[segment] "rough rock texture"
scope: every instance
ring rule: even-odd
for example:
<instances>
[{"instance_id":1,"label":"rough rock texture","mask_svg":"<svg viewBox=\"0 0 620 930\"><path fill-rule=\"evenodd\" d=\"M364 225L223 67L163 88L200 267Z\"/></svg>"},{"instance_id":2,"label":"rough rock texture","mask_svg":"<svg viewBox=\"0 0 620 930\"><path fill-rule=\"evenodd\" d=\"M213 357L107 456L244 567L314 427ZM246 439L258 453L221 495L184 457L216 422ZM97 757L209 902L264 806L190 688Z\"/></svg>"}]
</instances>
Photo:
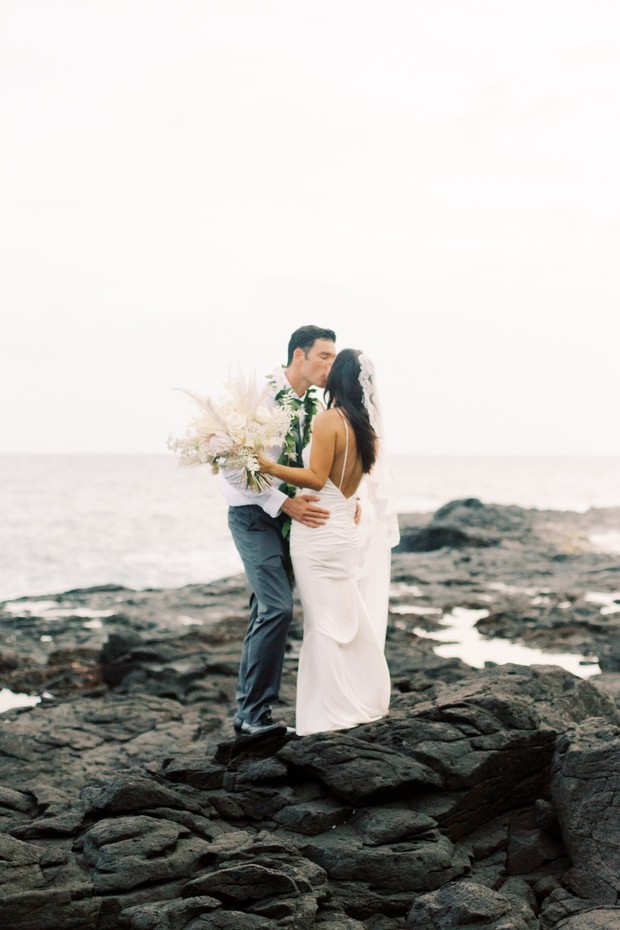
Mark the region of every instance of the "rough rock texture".
<instances>
[{"instance_id":1,"label":"rough rock texture","mask_svg":"<svg viewBox=\"0 0 620 930\"><path fill-rule=\"evenodd\" d=\"M620 896L620 807L620 728L609 724L608 720L592 717L563 736L559 743L553 767L552 794L563 836L572 865L565 878L575 894L602 904L616 905Z\"/></svg>"},{"instance_id":2,"label":"rough rock texture","mask_svg":"<svg viewBox=\"0 0 620 930\"><path fill-rule=\"evenodd\" d=\"M318 928L325 930L595 930L620 929L617 788L620 766L619 672L614 670L620 638L620 560L590 545L586 533L617 518L614 513L556 514L488 506L472 500L452 502L432 517L411 516L404 524L405 534L426 529L443 533L441 548L395 555L387 652L394 688L389 717L348 731L296 739L235 737L230 723L236 671L247 608L247 588L241 578L171 591L133 592L113 585L39 599L0 613L0 684L17 690L51 693L36 707L0 714L0 927L4 930L263 930ZM602 656L604 689L556 667L492 666L479 670L435 653L430 636L455 606L484 611L477 629L561 651L579 651ZM301 630L297 611L284 668L280 715L292 721L296 664Z\"/></svg>"},{"instance_id":3,"label":"rough rock texture","mask_svg":"<svg viewBox=\"0 0 620 930\"><path fill-rule=\"evenodd\" d=\"M556 668L505 667L472 674L454 683L434 684L434 694L405 693L395 697L389 717L350 731L296 739L219 739L200 731L196 710L161 698L122 697L134 711L122 725L117 705L122 696L86 697L3 716L2 791L2 926L7 930L70 927L114 928L187 927L345 927L402 927L405 919L431 922L444 910L447 928L476 916L480 927L534 928L535 890L559 881L568 864L548 799L550 767L556 743L573 727L593 718L620 724L614 701L592 685ZM54 735L39 765L26 757L24 730L33 742ZM138 763L136 747L149 732L152 761ZM62 707L70 725L58 727ZM89 723L83 731L75 727L78 717Z\"/></svg>"},{"instance_id":4,"label":"rough rock texture","mask_svg":"<svg viewBox=\"0 0 620 930\"><path fill-rule=\"evenodd\" d=\"M563 930L567 927L571 930L617 930L620 925L620 908L600 906L593 901L576 897L566 890L557 888L543 901L539 916L541 930Z\"/></svg>"},{"instance_id":5,"label":"rough rock texture","mask_svg":"<svg viewBox=\"0 0 620 930\"><path fill-rule=\"evenodd\" d=\"M512 896L499 893L482 885L464 881L459 883L449 884L434 893L420 896L407 916L407 930L436 930L440 927L444 930L466 927L470 930L484 930L491 927L495 930L537 930L538 921L527 903Z\"/></svg>"}]
</instances>

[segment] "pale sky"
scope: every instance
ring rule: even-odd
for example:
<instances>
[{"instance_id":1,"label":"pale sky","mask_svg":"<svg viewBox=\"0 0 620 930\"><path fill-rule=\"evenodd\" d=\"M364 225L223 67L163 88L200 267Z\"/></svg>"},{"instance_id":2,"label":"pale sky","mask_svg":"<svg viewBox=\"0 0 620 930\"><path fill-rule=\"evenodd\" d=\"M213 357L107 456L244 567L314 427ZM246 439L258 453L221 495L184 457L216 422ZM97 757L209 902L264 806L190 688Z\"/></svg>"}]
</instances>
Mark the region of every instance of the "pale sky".
<instances>
[{"instance_id":1,"label":"pale sky","mask_svg":"<svg viewBox=\"0 0 620 930\"><path fill-rule=\"evenodd\" d=\"M1 452L165 452L168 433L181 428L192 412L175 385L217 394L229 364L266 372L282 361L291 329L310 322L336 329L339 346L362 348L376 361L393 453L620 454L619 376L620 310L620 5L614 0L219 0L0 0L0 83L3 144L0 149Z\"/></svg>"}]
</instances>

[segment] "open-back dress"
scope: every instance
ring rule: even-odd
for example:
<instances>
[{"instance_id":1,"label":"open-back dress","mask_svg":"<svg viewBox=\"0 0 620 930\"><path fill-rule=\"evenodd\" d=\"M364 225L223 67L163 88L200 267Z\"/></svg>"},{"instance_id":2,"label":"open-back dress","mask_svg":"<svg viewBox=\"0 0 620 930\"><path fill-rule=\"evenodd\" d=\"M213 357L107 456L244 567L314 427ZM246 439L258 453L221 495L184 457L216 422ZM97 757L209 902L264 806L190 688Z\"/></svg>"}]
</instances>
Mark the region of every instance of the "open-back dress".
<instances>
[{"instance_id":1,"label":"open-back dress","mask_svg":"<svg viewBox=\"0 0 620 930\"><path fill-rule=\"evenodd\" d=\"M299 735L349 728L384 716L388 710L390 694L390 678L383 647L387 605L383 609L385 617L372 618L360 590L361 535L355 523L356 493L347 499L342 492L349 447L349 425L343 414L346 436L345 456L340 482L337 487L329 478L319 493L320 506L330 511L329 519L321 527L308 527L294 520L291 532L291 555L304 618L303 642L299 659L296 708L296 730Z\"/></svg>"}]
</instances>

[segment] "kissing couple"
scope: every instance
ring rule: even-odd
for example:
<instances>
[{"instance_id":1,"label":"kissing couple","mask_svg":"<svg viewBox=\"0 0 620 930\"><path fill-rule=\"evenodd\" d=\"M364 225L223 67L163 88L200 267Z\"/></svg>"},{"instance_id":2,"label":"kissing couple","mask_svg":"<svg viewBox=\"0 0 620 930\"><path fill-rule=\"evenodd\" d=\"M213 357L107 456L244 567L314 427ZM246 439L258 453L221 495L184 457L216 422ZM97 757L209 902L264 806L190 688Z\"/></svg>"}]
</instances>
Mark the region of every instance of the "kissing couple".
<instances>
[{"instance_id":1,"label":"kissing couple","mask_svg":"<svg viewBox=\"0 0 620 930\"><path fill-rule=\"evenodd\" d=\"M348 348L336 353L334 331L307 324L294 331L289 340L286 366L274 371L265 403L269 408L285 401L294 411L283 445L258 458L261 473L272 477L271 486L259 492L246 488L243 471L222 470L222 490L228 503L228 523L252 592L248 627L243 642L237 688L237 710L233 722L236 733L250 735L296 733L300 736L348 728L383 717L389 707L390 679L384 653L390 576L390 549L398 540L398 523L383 445L382 423L372 362L360 351ZM278 702L287 633L293 615L293 583L298 588L303 614L303 641L299 657L295 729L273 719L271 706ZM324 410L313 388L324 389L327 405Z\"/></svg>"}]
</instances>

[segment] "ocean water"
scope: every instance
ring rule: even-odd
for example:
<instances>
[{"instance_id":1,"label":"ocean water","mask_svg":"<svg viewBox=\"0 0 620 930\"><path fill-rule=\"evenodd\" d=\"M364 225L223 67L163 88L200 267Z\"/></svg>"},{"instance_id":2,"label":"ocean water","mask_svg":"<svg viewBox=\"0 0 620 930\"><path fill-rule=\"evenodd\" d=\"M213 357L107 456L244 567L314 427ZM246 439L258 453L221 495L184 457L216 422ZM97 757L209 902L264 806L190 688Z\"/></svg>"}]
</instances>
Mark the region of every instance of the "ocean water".
<instances>
[{"instance_id":1,"label":"ocean water","mask_svg":"<svg viewBox=\"0 0 620 930\"><path fill-rule=\"evenodd\" d=\"M178 586L189 583L206 582L241 571L241 564L227 529L225 504L219 490L219 480L206 468L179 468L173 456L0 455L0 600L24 596L57 593L73 588L116 582L134 588ZM429 512L454 498L476 496L487 502L519 504L523 506L584 511L593 506L620 506L620 458L572 457L535 457L413 456L392 459L399 490L400 512ZM620 535L607 532L598 541L620 553Z\"/></svg>"}]
</instances>

